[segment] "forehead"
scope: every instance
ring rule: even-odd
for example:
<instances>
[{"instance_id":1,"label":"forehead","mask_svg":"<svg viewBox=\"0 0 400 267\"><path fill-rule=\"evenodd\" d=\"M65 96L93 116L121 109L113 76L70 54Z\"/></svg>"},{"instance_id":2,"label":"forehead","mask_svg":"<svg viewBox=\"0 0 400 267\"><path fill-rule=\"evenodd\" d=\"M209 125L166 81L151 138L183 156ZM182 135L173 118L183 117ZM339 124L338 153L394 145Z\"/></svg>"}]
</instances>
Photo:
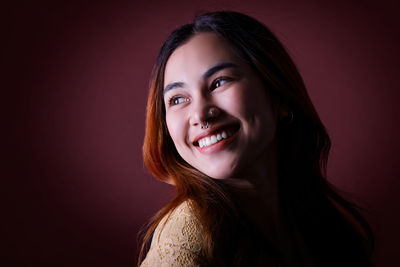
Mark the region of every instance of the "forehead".
<instances>
[{"instance_id":1,"label":"forehead","mask_svg":"<svg viewBox=\"0 0 400 267\"><path fill-rule=\"evenodd\" d=\"M236 51L226 40L213 33L198 33L174 51L168 60L166 66L164 80L165 84L167 84L174 81L197 76L207 71L208 68L222 62L232 62L238 65L242 64L241 60Z\"/></svg>"}]
</instances>

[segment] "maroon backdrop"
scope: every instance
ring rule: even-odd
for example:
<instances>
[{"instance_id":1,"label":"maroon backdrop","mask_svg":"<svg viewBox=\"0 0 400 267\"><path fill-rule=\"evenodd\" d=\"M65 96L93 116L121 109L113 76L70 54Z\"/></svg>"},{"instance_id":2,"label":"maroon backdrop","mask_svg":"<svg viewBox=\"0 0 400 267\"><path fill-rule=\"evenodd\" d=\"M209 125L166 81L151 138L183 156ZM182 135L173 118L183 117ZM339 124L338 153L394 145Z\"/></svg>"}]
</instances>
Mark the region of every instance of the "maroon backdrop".
<instances>
[{"instance_id":1,"label":"maroon backdrop","mask_svg":"<svg viewBox=\"0 0 400 267\"><path fill-rule=\"evenodd\" d=\"M3 212L2 242L6 247L2 266L133 266L136 258L138 230L154 212L171 198L173 189L153 179L144 168L141 155L148 81L152 67L161 44L172 29L191 20L195 14L205 10L230 9L244 12L269 25L288 48L303 76L312 99L333 140L333 146L328 172L331 181L352 195L369 210L367 214L377 237L376 266L399 266L396 250L400 236L399 195L399 110L394 107L398 100L399 58L399 10L394 1L297 1L278 0L262 1L217 1L203 0L192 4L187 1L150 1L139 3L114 1L72 4L68 1L29 1L3 5L2 58L4 79L2 85L3 142L2 179Z\"/></svg>"}]
</instances>

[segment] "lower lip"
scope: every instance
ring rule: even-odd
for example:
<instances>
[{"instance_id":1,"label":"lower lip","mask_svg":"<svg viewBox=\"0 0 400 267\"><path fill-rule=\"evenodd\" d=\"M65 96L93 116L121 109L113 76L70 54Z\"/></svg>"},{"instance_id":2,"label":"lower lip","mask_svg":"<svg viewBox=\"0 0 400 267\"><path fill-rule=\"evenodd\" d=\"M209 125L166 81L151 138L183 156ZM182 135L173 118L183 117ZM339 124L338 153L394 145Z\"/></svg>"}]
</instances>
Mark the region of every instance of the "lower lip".
<instances>
[{"instance_id":1,"label":"lower lip","mask_svg":"<svg viewBox=\"0 0 400 267\"><path fill-rule=\"evenodd\" d=\"M228 138L222 140L212 145L204 147L196 146L197 149L200 153L205 154L210 154L218 152L222 150L232 143L236 137L238 133L239 132L235 132L233 135Z\"/></svg>"}]
</instances>

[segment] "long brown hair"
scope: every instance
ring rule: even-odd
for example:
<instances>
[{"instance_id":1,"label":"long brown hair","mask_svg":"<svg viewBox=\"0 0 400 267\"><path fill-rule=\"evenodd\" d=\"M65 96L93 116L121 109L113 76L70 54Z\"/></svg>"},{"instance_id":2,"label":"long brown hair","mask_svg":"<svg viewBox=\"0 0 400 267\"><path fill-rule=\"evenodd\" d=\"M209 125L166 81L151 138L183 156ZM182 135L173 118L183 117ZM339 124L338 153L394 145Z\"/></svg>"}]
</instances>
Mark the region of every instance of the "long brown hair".
<instances>
[{"instance_id":1,"label":"long brown hair","mask_svg":"<svg viewBox=\"0 0 400 267\"><path fill-rule=\"evenodd\" d=\"M279 165L278 186L281 208L286 219L293 227L287 230L300 232L315 266L341 266L345 265L362 266L369 266L373 243L372 233L368 224L355 205L341 197L334 188L326 179L326 169L330 145L330 139L310 99L298 70L283 46L267 27L249 16L236 12L223 11L206 13L195 18L193 23L184 25L172 32L162 46L152 73L147 107L146 130L143 149L144 162L151 174L161 181L172 183L176 186L176 197L156 214L152 220L143 241L139 261L143 258L145 247L160 220L183 201L190 199L203 231L203 255L208 261L221 266L243 265L249 258L252 241L244 242L243 236L227 234L244 227L223 183L210 178L192 167L180 157L168 132L165 119L165 110L162 93L163 89L165 66L171 54L181 45L200 32L212 32L227 40L262 78L266 89L279 101L286 104L294 114L294 120L289 124L278 122L278 143ZM272 246L271 251L280 251Z\"/></svg>"}]
</instances>

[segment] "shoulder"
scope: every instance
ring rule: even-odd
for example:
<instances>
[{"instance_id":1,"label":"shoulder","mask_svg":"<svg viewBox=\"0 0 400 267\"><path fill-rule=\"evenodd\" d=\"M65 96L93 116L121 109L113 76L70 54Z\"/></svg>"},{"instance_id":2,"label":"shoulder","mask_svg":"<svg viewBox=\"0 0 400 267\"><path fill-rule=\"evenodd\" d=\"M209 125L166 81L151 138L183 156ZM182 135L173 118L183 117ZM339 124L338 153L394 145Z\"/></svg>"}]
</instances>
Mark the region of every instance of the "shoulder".
<instances>
[{"instance_id":1,"label":"shoulder","mask_svg":"<svg viewBox=\"0 0 400 267\"><path fill-rule=\"evenodd\" d=\"M202 236L201 238L201 227L193 211L189 201L184 201L170 213L163 218L155 229L150 249L144 261L142 262L141 267L150 266L200 266Z\"/></svg>"},{"instance_id":2,"label":"shoulder","mask_svg":"<svg viewBox=\"0 0 400 267\"><path fill-rule=\"evenodd\" d=\"M195 215L191 205L189 201L184 201L175 209L168 215L163 218L157 227L155 231L153 239L156 245L159 241L164 243L169 242L173 242L176 244L186 245L187 242L191 242L192 247L197 249L198 247L200 250L201 235L200 230L200 225Z\"/></svg>"}]
</instances>

